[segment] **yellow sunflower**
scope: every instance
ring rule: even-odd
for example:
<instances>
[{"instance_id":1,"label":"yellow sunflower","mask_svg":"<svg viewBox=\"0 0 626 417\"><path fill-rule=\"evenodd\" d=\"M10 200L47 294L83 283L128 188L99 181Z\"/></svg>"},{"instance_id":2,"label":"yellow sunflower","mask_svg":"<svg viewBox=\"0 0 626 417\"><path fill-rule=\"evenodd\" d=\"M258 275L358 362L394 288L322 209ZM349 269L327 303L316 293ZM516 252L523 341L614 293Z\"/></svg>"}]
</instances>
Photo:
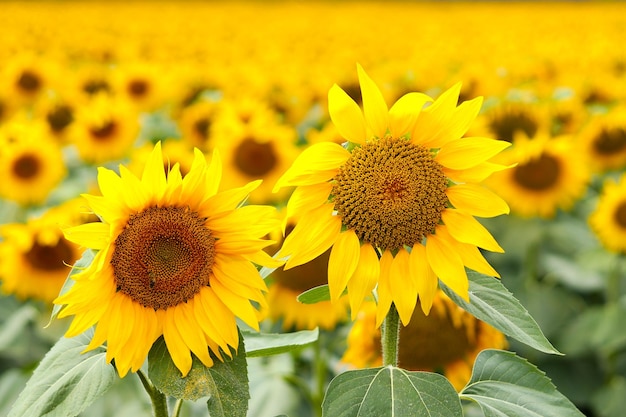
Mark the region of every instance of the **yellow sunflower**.
<instances>
[{"instance_id":1,"label":"yellow sunflower","mask_svg":"<svg viewBox=\"0 0 626 417\"><path fill-rule=\"evenodd\" d=\"M39 218L29 220L24 224L16 223L3 225L0 230L3 239L0 245L0 278L3 292L13 294L22 299L32 298L42 300L50 303L59 293L64 283L72 265L80 256L79 246L65 239L61 230L60 225L78 225L80 220L71 209L76 209L73 201L58 207L52 208Z\"/></svg>"},{"instance_id":2,"label":"yellow sunflower","mask_svg":"<svg viewBox=\"0 0 626 417\"><path fill-rule=\"evenodd\" d=\"M489 186L498 191L511 207L512 212L524 217L532 217L537 216L547 218L553 217L558 208L565 210L569 209L577 199L581 197L585 191L590 177L587 158L583 153L574 151L575 147L572 138L565 136L553 138L542 135L530 140L521 136L516 141L514 147L500 154L497 161L504 164L519 163L514 168L496 173L488 179Z\"/></svg>"},{"instance_id":3,"label":"yellow sunflower","mask_svg":"<svg viewBox=\"0 0 626 417\"><path fill-rule=\"evenodd\" d=\"M434 297L431 313L428 317L419 309L415 309L411 321L406 327L401 326L400 331L398 353L398 365L407 370L418 371L441 372L459 392L469 381L476 356L483 350L488 348L503 349L508 346L505 336L500 332L488 324L479 320L459 307L439 290ZM347 348L341 361L357 368L377 367L382 365L381 342L380 330L375 327L376 307L371 303L365 303L347 337Z\"/></svg>"},{"instance_id":4,"label":"yellow sunflower","mask_svg":"<svg viewBox=\"0 0 626 417\"><path fill-rule=\"evenodd\" d=\"M626 253L626 175L622 175L619 181L607 180L604 185L596 208L589 218L589 223L603 245L609 250L620 253Z\"/></svg>"},{"instance_id":5,"label":"yellow sunflower","mask_svg":"<svg viewBox=\"0 0 626 417\"><path fill-rule=\"evenodd\" d=\"M16 124L12 123L4 126L0 133L0 178L0 197L12 200L22 205L38 204L44 202L48 197L50 193L62 180L66 174L66 169L61 148L57 142L38 124Z\"/></svg>"},{"instance_id":6,"label":"yellow sunflower","mask_svg":"<svg viewBox=\"0 0 626 417\"><path fill-rule=\"evenodd\" d=\"M596 114L580 133L581 152L585 154L589 155L589 161L592 168L595 172L604 172L610 170L622 169L626 167L626 106L622 105L616 107L606 114Z\"/></svg>"},{"instance_id":7,"label":"yellow sunflower","mask_svg":"<svg viewBox=\"0 0 626 417\"><path fill-rule=\"evenodd\" d=\"M166 172L175 164L179 165L180 172L183 177L190 171L194 158L194 151L192 146L186 141L175 139L168 139L162 142L162 146L163 164ZM153 143L147 143L135 149L131 153L128 167L130 171L137 175L141 175L147 161L154 147Z\"/></svg>"},{"instance_id":8,"label":"yellow sunflower","mask_svg":"<svg viewBox=\"0 0 626 417\"><path fill-rule=\"evenodd\" d=\"M345 147L332 142L315 144L303 151L276 184L275 190L288 186L297 186L287 205L287 219L297 217L299 221L280 249L280 256L287 259L285 270L303 264L315 258L331 247L328 272L331 300L336 302L347 286L353 316L358 312L361 302L377 285L378 306L377 325L381 324L393 301L404 325L409 323L419 295L422 310L428 314L440 279L462 297L468 300L468 283L465 266L488 275L498 275L481 255L478 247L492 251L503 251L492 236L473 216L490 217L509 212L507 204L492 192L478 184L487 176L506 167L488 161L511 143L485 138L462 138L480 109L481 99L475 99L457 106L460 84L455 85L434 101L424 94L410 93L402 96L389 111L379 89L359 65L358 73L363 99L363 110L336 84L329 90L329 113L340 134L348 141ZM425 102L431 104L423 110Z\"/></svg>"},{"instance_id":9,"label":"yellow sunflower","mask_svg":"<svg viewBox=\"0 0 626 417\"><path fill-rule=\"evenodd\" d=\"M122 377L130 370L134 372L141 367L154 341L162 334L173 361L184 377L190 371L193 353L206 367L214 365L209 350L220 360L238 346L236 316L252 327L258 329L259 315L251 301L266 307L264 296L267 287L252 263L275 267L280 264L264 252L263 248L273 242L261 239L278 225L274 207L241 205L251 191L258 187L260 181L252 182L240 188L217 192L223 169L217 153L208 165L202 153L197 150L190 172L183 178L176 163L166 176L160 142L155 147L140 178L121 165L119 175L105 168L99 168L98 181L103 196L84 195L90 208L102 219L102 223L91 223L63 230L67 239L97 251L93 263L74 277L75 283L69 291L54 301L64 306L58 317L75 316L67 332L69 338L96 324L95 332L87 351L107 342L107 361L115 360L115 366Z\"/></svg>"}]
</instances>

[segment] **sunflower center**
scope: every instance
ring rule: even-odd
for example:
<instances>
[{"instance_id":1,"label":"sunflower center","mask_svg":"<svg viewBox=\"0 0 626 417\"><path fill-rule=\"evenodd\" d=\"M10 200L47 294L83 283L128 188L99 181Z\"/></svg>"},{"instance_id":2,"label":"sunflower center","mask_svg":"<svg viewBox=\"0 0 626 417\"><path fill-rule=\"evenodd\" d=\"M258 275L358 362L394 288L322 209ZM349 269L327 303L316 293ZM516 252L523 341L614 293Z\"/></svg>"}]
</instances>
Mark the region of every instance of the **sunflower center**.
<instances>
[{"instance_id":1,"label":"sunflower center","mask_svg":"<svg viewBox=\"0 0 626 417\"><path fill-rule=\"evenodd\" d=\"M98 127L94 127L90 128L90 132L93 138L99 141L104 141L110 138L114 134L117 129L117 124L113 121L109 121L104 124Z\"/></svg>"},{"instance_id":2,"label":"sunflower center","mask_svg":"<svg viewBox=\"0 0 626 417\"><path fill-rule=\"evenodd\" d=\"M447 203L447 180L440 165L434 160L431 152L427 149L401 138L387 137L354 149L348 161L341 167L335 178L335 183L332 192L336 209L346 227L354 231L361 241L366 241L381 249L396 250L404 246L412 246L432 232L441 219L441 214Z\"/></svg>"},{"instance_id":3,"label":"sunflower center","mask_svg":"<svg viewBox=\"0 0 626 417\"><path fill-rule=\"evenodd\" d=\"M67 241L63 239L59 239L55 245L42 245L37 242L34 242L31 248L24 256L29 265L36 269L48 272L56 271L66 268L66 264L71 264L73 252Z\"/></svg>"},{"instance_id":4,"label":"sunflower center","mask_svg":"<svg viewBox=\"0 0 626 417\"><path fill-rule=\"evenodd\" d=\"M73 122L73 118L72 109L66 105L58 106L46 115L46 119L49 125L54 132L60 132L64 130L69 124Z\"/></svg>"},{"instance_id":5,"label":"sunflower center","mask_svg":"<svg viewBox=\"0 0 626 417\"><path fill-rule=\"evenodd\" d=\"M551 188L557 183L561 171L561 167L557 159L547 154L542 154L539 158L529 161L514 168L514 179L518 184L527 189L535 191L543 191Z\"/></svg>"},{"instance_id":6,"label":"sunflower center","mask_svg":"<svg viewBox=\"0 0 626 417\"><path fill-rule=\"evenodd\" d=\"M208 118L204 117L204 118L197 119L193 125L193 127L194 131L201 137L206 140L208 136L209 127L210 129L211 122Z\"/></svg>"},{"instance_id":7,"label":"sunflower center","mask_svg":"<svg viewBox=\"0 0 626 417\"><path fill-rule=\"evenodd\" d=\"M90 95L93 95L101 91L108 92L111 88L107 81L102 79L92 79L85 82L82 88L84 92Z\"/></svg>"},{"instance_id":8,"label":"sunflower center","mask_svg":"<svg viewBox=\"0 0 626 417\"><path fill-rule=\"evenodd\" d=\"M133 79L128 83L127 88L128 93L133 97L140 98L147 94L149 88L149 84L145 80L137 79Z\"/></svg>"},{"instance_id":9,"label":"sunflower center","mask_svg":"<svg viewBox=\"0 0 626 417\"><path fill-rule=\"evenodd\" d=\"M615 211L614 216L615 221L621 228L626 230L626 202L621 202Z\"/></svg>"},{"instance_id":10,"label":"sunflower center","mask_svg":"<svg viewBox=\"0 0 626 417\"><path fill-rule=\"evenodd\" d=\"M115 246L111 261L117 289L145 307L151 307L155 309L166 309L187 301L200 291L203 286L209 285L215 253L215 239L202 218L195 212L183 207L151 207L142 212L131 215L125 228L116 239Z\"/></svg>"},{"instance_id":11,"label":"sunflower center","mask_svg":"<svg viewBox=\"0 0 626 417\"><path fill-rule=\"evenodd\" d=\"M510 111L493 118L489 124L497 139L509 142L513 142L515 133L519 132L523 132L527 137L531 138L536 134L538 127L536 120L524 111L518 110L520 111Z\"/></svg>"},{"instance_id":12,"label":"sunflower center","mask_svg":"<svg viewBox=\"0 0 626 417\"><path fill-rule=\"evenodd\" d=\"M613 129L603 129L593 143L593 147L598 154L605 155L611 155L623 151L626 147L626 129L622 128L615 128Z\"/></svg>"},{"instance_id":13,"label":"sunflower center","mask_svg":"<svg viewBox=\"0 0 626 417\"><path fill-rule=\"evenodd\" d=\"M17 82L18 86L23 90L31 93L36 91L40 88L41 84L41 80L37 74L28 70L24 70L21 74Z\"/></svg>"},{"instance_id":14,"label":"sunflower center","mask_svg":"<svg viewBox=\"0 0 626 417\"><path fill-rule=\"evenodd\" d=\"M428 370L439 371L444 369L446 365L463 358L473 349L473 345L469 328L463 322L456 327L448 315L440 315L433 309L428 317L424 315L419 305L415 310L408 327L400 327L400 340L398 356L398 362L401 367L410 370Z\"/></svg>"},{"instance_id":15,"label":"sunflower center","mask_svg":"<svg viewBox=\"0 0 626 417\"><path fill-rule=\"evenodd\" d=\"M22 155L13 162L13 173L19 178L24 180L28 180L33 178L37 176L40 170L40 161L35 155L27 154Z\"/></svg>"},{"instance_id":16,"label":"sunflower center","mask_svg":"<svg viewBox=\"0 0 626 417\"><path fill-rule=\"evenodd\" d=\"M277 157L272 143L261 143L251 138L246 138L240 143L235 152L234 163L239 170L249 176L254 177L263 176L272 170L276 165L277 161Z\"/></svg>"}]
</instances>

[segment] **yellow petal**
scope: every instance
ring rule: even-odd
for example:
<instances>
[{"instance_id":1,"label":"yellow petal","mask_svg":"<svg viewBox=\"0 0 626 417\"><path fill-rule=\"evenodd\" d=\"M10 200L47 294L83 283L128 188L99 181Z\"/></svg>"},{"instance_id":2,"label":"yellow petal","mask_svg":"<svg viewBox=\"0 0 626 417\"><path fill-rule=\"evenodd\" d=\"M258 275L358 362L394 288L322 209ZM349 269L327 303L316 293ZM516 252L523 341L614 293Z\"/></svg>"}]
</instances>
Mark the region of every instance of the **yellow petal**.
<instances>
[{"instance_id":1,"label":"yellow petal","mask_svg":"<svg viewBox=\"0 0 626 417\"><path fill-rule=\"evenodd\" d=\"M493 268L485 259L478 248L474 245L464 243L456 241L454 245L456 251L461 258L464 265L469 268L481 273L500 278L499 274ZM449 229L445 227L441 227L436 231L439 235L448 241L453 241L454 238L449 234Z\"/></svg>"},{"instance_id":2,"label":"yellow petal","mask_svg":"<svg viewBox=\"0 0 626 417\"><path fill-rule=\"evenodd\" d=\"M213 323L209 315L203 306L202 299L201 301L202 295L197 295L193 299L187 302L191 302L196 320L204 333L206 338L210 338L215 343L225 351L230 351L227 343Z\"/></svg>"},{"instance_id":3,"label":"yellow petal","mask_svg":"<svg viewBox=\"0 0 626 417\"><path fill-rule=\"evenodd\" d=\"M504 214L508 214L510 210L506 202L497 195L485 187L475 184L459 184L448 188L446 193L450 202L457 210L462 211L474 216L483 217L492 217Z\"/></svg>"},{"instance_id":4,"label":"yellow petal","mask_svg":"<svg viewBox=\"0 0 626 417\"><path fill-rule=\"evenodd\" d=\"M119 202L110 200L108 200L102 196L98 196L87 194L80 195L87 201L87 203L96 215L108 223L112 223L123 215L123 210Z\"/></svg>"},{"instance_id":5,"label":"yellow petal","mask_svg":"<svg viewBox=\"0 0 626 417\"><path fill-rule=\"evenodd\" d=\"M365 121L360 108L338 85L334 84L330 89L328 95L328 104L329 114L332 121L340 135L345 138L350 142L364 144L366 137Z\"/></svg>"},{"instance_id":6,"label":"yellow petal","mask_svg":"<svg viewBox=\"0 0 626 417\"><path fill-rule=\"evenodd\" d=\"M104 248L109 244L110 236L110 227L108 224L99 222L92 222L64 229L63 232L66 239L70 241L85 247L100 250Z\"/></svg>"},{"instance_id":7,"label":"yellow petal","mask_svg":"<svg viewBox=\"0 0 626 417\"><path fill-rule=\"evenodd\" d=\"M418 296L418 292L416 284L411 274L410 265L410 257L408 252L402 247L395 256L391 265L390 283L390 287L393 299L403 325L405 326L409 323L416 305Z\"/></svg>"},{"instance_id":8,"label":"yellow petal","mask_svg":"<svg viewBox=\"0 0 626 417\"><path fill-rule=\"evenodd\" d=\"M211 287L216 296L226 305L231 312L242 320L251 327L258 331L259 331L259 326L257 314L249 300L234 293L220 282L219 280L213 280L211 283Z\"/></svg>"},{"instance_id":9,"label":"yellow petal","mask_svg":"<svg viewBox=\"0 0 626 417\"><path fill-rule=\"evenodd\" d=\"M275 207L271 206L248 205L228 212L216 219L209 217L206 222L206 226L213 232L215 237L219 239L233 233L242 233L242 225L246 225L245 233L252 237L261 237L278 228L279 224Z\"/></svg>"},{"instance_id":10,"label":"yellow petal","mask_svg":"<svg viewBox=\"0 0 626 417\"><path fill-rule=\"evenodd\" d=\"M462 103L455 109L452 121L448 126L449 131L447 135L452 138L461 138L467 131L479 113L482 105L483 99L482 97L477 97Z\"/></svg>"},{"instance_id":11,"label":"yellow petal","mask_svg":"<svg viewBox=\"0 0 626 417\"><path fill-rule=\"evenodd\" d=\"M275 268L280 266L284 264L284 260L272 257L265 252L261 250L256 252L246 253L241 254L242 257L253 263L257 265L264 266L270 268Z\"/></svg>"},{"instance_id":12,"label":"yellow petal","mask_svg":"<svg viewBox=\"0 0 626 417\"><path fill-rule=\"evenodd\" d=\"M294 186L309 185L327 181L334 177L339 167L349 159L350 153L340 145L332 142L322 142L310 146L303 151L296 159L291 166L279 179L273 188L273 192L277 192L280 188L288 186Z\"/></svg>"},{"instance_id":13,"label":"yellow petal","mask_svg":"<svg viewBox=\"0 0 626 417\"><path fill-rule=\"evenodd\" d=\"M209 217L214 218L218 216L219 214L233 210L240 206L241 203L245 201L250 193L261 185L262 180L257 180L249 183L244 186L223 191L210 197L199 205L199 212Z\"/></svg>"},{"instance_id":14,"label":"yellow petal","mask_svg":"<svg viewBox=\"0 0 626 417\"><path fill-rule=\"evenodd\" d=\"M440 237L437 232L442 226L437 226L436 233L427 237L426 250L427 259L429 264L439 279L441 279L445 284L466 301L469 301L469 285L467 275L462 261L460 257L456 252L453 244L444 238Z\"/></svg>"},{"instance_id":15,"label":"yellow petal","mask_svg":"<svg viewBox=\"0 0 626 417\"><path fill-rule=\"evenodd\" d=\"M157 201L160 201L165 191L166 185L166 179L161 148L161 142L157 142L149 156L143 171L141 181L150 195L156 196Z\"/></svg>"},{"instance_id":16,"label":"yellow petal","mask_svg":"<svg viewBox=\"0 0 626 417\"><path fill-rule=\"evenodd\" d=\"M180 198L193 208L198 207L207 196L211 197L216 193L209 193L204 190L209 188L214 189L216 186L212 182L210 185L206 183L207 175L206 160L200 151L194 150L194 158L190 170L182 179L180 194ZM210 165L220 166L219 162L214 162ZM216 180L219 186L219 179Z\"/></svg>"},{"instance_id":17,"label":"yellow petal","mask_svg":"<svg viewBox=\"0 0 626 417\"><path fill-rule=\"evenodd\" d=\"M413 131L414 126L425 103L432 102L432 98L422 93L413 92L404 95L399 99L396 102L389 111L389 128L391 136L396 137L401 137Z\"/></svg>"},{"instance_id":18,"label":"yellow petal","mask_svg":"<svg viewBox=\"0 0 626 417\"><path fill-rule=\"evenodd\" d=\"M199 326L193 314L193 307L186 303L181 304L168 310L173 310L175 323L184 342L200 361L206 366L213 366L213 361L210 357L207 344Z\"/></svg>"},{"instance_id":19,"label":"yellow petal","mask_svg":"<svg viewBox=\"0 0 626 417\"><path fill-rule=\"evenodd\" d=\"M122 194L124 187L124 185L119 176L113 171L109 169L103 167L99 167L97 179L100 190L103 196L107 199L113 201L124 201Z\"/></svg>"},{"instance_id":20,"label":"yellow petal","mask_svg":"<svg viewBox=\"0 0 626 417\"><path fill-rule=\"evenodd\" d=\"M133 334L134 323L137 318L134 315L134 310L131 305L133 302L129 297L118 292L111 302L111 306L108 312L110 316L110 327L115 330L109 332L107 346L107 357L112 357L116 359L116 362L120 361L122 365L120 368L127 371L130 367L130 356L123 349Z\"/></svg>"},{"instance_id":21,"label":"yellow petal","mask_svg":"<svg viewBox=\"0 0 626 417\"><path fill-rule=\"evenodd\" d=\"M349 229L344 232L339 234L331 250L328 265L328 281L331 301L337 303L348 282L351 278L359 262L360 248L360 243L358 238L354 231Z\"/></svg>"},{"instance_id":22,"label":"yellow petal","mask_svg":"<svg viewBox=\"0 0 626 417\"><path fill-rule=\"evenodd\" d=\"M410 256L411 275L416 277L416 282L421 308L425 315L429 315L438 286L438 280L428 261L426 253L426 249L423 245L419 243L413 246Z\"/></svg>"},{"instance_id":23,"label":"yellow petal","mask_svg":"<svg viewBox=\"0 0 626 417\"><path fill-rule=\"evenodd\" d=\"M380 264L377 253L370 243L365 243L360 248L359 262L356 269L347 284L349 300L351 309L351 317L354 322L360 310L362 303L367 296L371 294L377 283L380 275Z\"/></svg>"},{"instance_id":24,"label":"yellow petal","mask_svg":"<svg viewBox=\"0 0 626 417\"><path fill-rule=\"evenodd\" d=\"M144 209L148 205L160 205L162 201L161 195L155 194L132 173L129 169L120 164L119 168L124 187L122 191L122 195L123 201L130 211L138 212Z\"/></svg>"},{"instance_id":25,"label":"yellow petal","mask_svg":"<svg viewBox=\"0 0 626 417\"><path fill-rule=\"evenodd\" d=\"M462 84L458 83L439 96L434 102L420 113L419 117L414 126L411 136L412 141L427 148L440 148L451 140L458 139L458 137L451 137L449 125L453 122L453 118L460 90Z\"/></svg>"},{"instance_id":26,"label":"yellow petal","mask_svg":"<svg viewBox=\"0 0 626 417\"><path fill-rule=\"evenodd\" d=\"M481 182L487 178L493 173L509 169L515 166L517 164L508 165L504 165L488 162L484 162L468 169L462 170L450 169L443 166L443 171L446 176L452 180L459 183L472 182L477 183Z\"/></svg>"},{"instance_id":27,"label":"yellow petal","mask_svg":"<svg viewBox=\"0 0 626 417\"><path fill-rule=\"evenodd\" d=\"M363 111L366 123L376 137L382 137L386 134L388 126L388 108L383 96L379 89L370 77L366 73L361 66L357 63L357 71L362 95Z\"/></svg>"},{"instance_id":28,"label":"yellow petal","mask_svg":"<svg viewBox=\"0 0 626 417\"><path fill-rule=\"evenodd\" d=\"M267 291L268 290L264 280L260 277L259 272L249 261L242 257L238 256L228 256L222 253L216 253L214 260L215 267L221 270L225 275L241 284L263 291Z\"/></svg>"},{"instance_id":29,"label":"yellow petal","mask_svg":"<svg viewBox=\"0 0 626 417\"><path fill-rule=\"evenodd\" d=\"M470 138L463 138L446 143L439 151L435 158L435 160L445 167L452 169L461 170L471 168L486 161L511 145L509 142L479 137L474 137Z\"/></svg>"},{"instance_id":30,"label":"yellow petal","mask_svg":"<svg viewBox=\"0 0 626 417\"><path fill-rule=\"evenodd\" d=\"M184 341L178 329L174 315L174 309L165 310L163 326L163 335L167 348L172 360L177 368L181 371L183 377L187 376L192 366L192 359L190 350Z\"/></svg>"},{"instance_id":31,"label":"yellow petal","mask_svg":"<svg viewBox=\"0 0 626 417\"><path fill-rule=\"evenodd\" d=\"M206 183L206 187L203 191L204 194L210 196L215 195L218 191L223 171L221 157L217 148L213 152L210 162L205 172ZM206 161L203 153L199 149L194 149L194 158L203 161L198 163L200 165L206 165Z\"/></svg>"},{"instance_id":32,"label":"yellow petal","mask_svg":"<svg viewBox=\"0 0 626 417\"><path fill-rule=\"evenodd\" d=\"M287 208L285 218L285 222L283 225L283 230L284 230L288 221L298 214L320 206L327 202L328 198L333 187L333 184L329 182L323 182L323 183L305 186L300 186L295 189L290 198L287 204Z\"/></svg>"},{"instance_id":33,"label":"yellow petal","mask_svg":"<svg viewBox=\"0 0 626 417\"><path fill-rule=\"evenodd\" d=\"M504 251L485 227L478 222L474 217L469 214L452 209L445 209L442 213L442 219L451 236L458 241L478 246L493 252L504 252Z\"/></svg>"},{"instance_id":34,"label":"yellow petal","mask_svg":"<svg viewBox=\"0 0 626 417\"><path fill-rule=\"evenodd\" d=\"M391 274L391 267L393 260L393 256L389 250L386 250L380 259L380 274L377 289L377 300L376 323L376 328L380 327L390 308L392 300L391 283L390 284Z\"/></svg>"},{"instance_id":35,"label":"yellow petal","mask_svg":"<svg viewBox=\"0 0 626 417\"><path fill-rule=\"evenodd\" d=\"M280 251L281 257L290 256L285 265L285 269L301 265L315 258L320 255L333 245L339 236L342 224L340 218L332 214L334 208L334 204L326 204L318 208L310 211L304 214L294 229L286 238Z\"/></svg>"},{"instance_id":36,"label":"yellow petal","mask_svg":"<svg viewBox=\"0 0 626 417\"><path fill-rule=\"evenodd\" d=\"M235 316L209 286L201 290L203 306L214 327L216 328L219 334L230 346L237 347L239 340Z\"/></svg>"}]
</instances>

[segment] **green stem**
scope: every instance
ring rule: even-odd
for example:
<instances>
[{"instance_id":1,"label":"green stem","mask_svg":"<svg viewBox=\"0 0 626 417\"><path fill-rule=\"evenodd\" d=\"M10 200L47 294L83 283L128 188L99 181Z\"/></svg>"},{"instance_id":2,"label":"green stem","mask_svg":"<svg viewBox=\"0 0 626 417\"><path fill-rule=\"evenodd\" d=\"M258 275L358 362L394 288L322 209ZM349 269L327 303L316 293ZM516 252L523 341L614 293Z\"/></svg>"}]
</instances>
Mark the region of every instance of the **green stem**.
<instances>
[{"instance_id":1,"label":"green stem","mask_svg":"<svg viewBox=\"0 0 626 417\"><path fill-rule=\"evenodd\" d=\"M172 411L172 413L171 417L179 417L181 409L182 409L183 400L182 399L178 399L176 402Z\"/></svg>"},{"instance_id":2,"label":"green stem","mask_svg":"<svg viewBox=\"0 0 626 417\"><path fill-rule=\"evenodd\" d=\"M167 402L166 396L162 393L156 388L145 374L140 370L138 370L137 373L141 381L144 388L149 395L151 399L153 409L153 413L154 417L168 417L168 413Z\"/></svg>"},{"instance_id":3,"label":"green stem","mask_svg":"<svg viewBox=\"0 0 626 417\"><path fill-rule=\"evenodd\" d=\"M381 332L381 338L383 362L383 366L391 365L397 368L398 362L398 352L399 342L400 324L399 315L395 306L396 305L392 303L386 317L383 322Z\"/></svg>"},{"instance_id":4,"label":"green stem","mask_svg":"<svg viewBox=\"0 0 626 417\"><path fill-rule=\"evenodd\" d=\"M606 294L606 299L607 303L615 303L619 302L621 290L621 265L623 257L621 254L616 256L612 267L609 272L607 279Z\"/></svg>"}]
</instances>

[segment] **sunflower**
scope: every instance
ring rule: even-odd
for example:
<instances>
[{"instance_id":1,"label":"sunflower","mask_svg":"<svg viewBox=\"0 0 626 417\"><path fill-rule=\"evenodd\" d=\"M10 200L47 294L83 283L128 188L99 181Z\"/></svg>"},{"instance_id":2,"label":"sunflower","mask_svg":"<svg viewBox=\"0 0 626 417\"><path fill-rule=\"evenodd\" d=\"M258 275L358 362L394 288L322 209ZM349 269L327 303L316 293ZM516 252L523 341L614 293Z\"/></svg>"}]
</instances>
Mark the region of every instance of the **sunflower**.
<instances>
[{"instance_id":1,"label":"sunflower","mask_svg":"<svg viewBox=\"0 0 626 417\"><path fill-rule=\"evenodd\" d=\"M347 286L353 318L361 303L377 284L378 305L377 324L381 324L393 301L404 325L408 324L419 296L422 310L428 314L440 279L462 297L468 299L468 283L465 266L497 277L497 273L483 258L477 247L499 252L503 251L490 234L473 216L490 217L509 212L506 203L492 192L477 183L493 172L507 167L491 163L489 159L511 144L485 138L461 138L480 109L481 99L475 99L457 106L460 84L454 86L423 110L423 105L433 100L420 92L405 94L389 111L379 89L359 65L358 73L363 99L363 110L336 84L329 90L329 113L340 134L349 141L344 147L332 142L315 144L303 151L276 184L275 190L288 186L297 186L287 205L287 218L297 217L299 221L280 249L280 256L287 260L285 270L306 263L332 247L329 260L328 275L331 300L336 301Z\"/></svg>"},{"instance_id":2,"label":"sunflower","mask_svg":"<svg viewBox=\"0 0 626 417\"><path fill-rule=\"evenodd\" d=\"M199 100L181 109L178 120L183 139L190 143L191 145L207 151L212 147L209 143L212 136L212 125L220 107L219 102L204 100Z\"/></svg>"},{"instance_id":3,"label":"sunflower","mask_svg":"<svg viewBox=\"0 0 626 417\"><path fill-rule=\"evenodd\" d=\"M139 116L125 101L111 98L106 93L99 93L90 100L88 104L78 109L74 122L70 127L69 139L75 145L82 160L89 163L98 164L120 159L127 156L139 133Z\"/></svg>"},{"instance_id":4,"label":"sunflower","mask_svg":"<svg viewBox=\"0 0 626 417\"><path fill-rule=\"evenodd\" d=\"M25 224L17 223L3 225L0 229L3 241L0 245L0 278L3 292L13 294L22 299L34 298L50 303L59 293L70 270L68 266L73 264L80 256L79 246L65 239L59 225L77 225L81 223L81 219L72 212L76 207L74 200L57 207L51 208L40 217L28 220Z\"/></svg>"},{"instance_id":5,"label":"sunflower","mask_svg":"<svg viewBox=\"0 0 626 417\"><path fill-rule=\"evenodd\" d=\"M166 176L160 142L155 146L140 179L120 165L120 176L106 168L99 168L98 181L103 196L83 195L90 207L103 221L99 223L89 223L63 230L67 239L97 252L91 266L73 276L75 283L70 290L56 299L55 303L64 306L58 317L75 316L67 332L69 338L96 324L95 334L86 350L94 349L107 341L107 362L115 361L115 365L122 378L130 370L134 372L141 367L154 341L162 334L174 363L184 376L191 370L192 353L206 366L213 366L213 356L221 360L238 346L237 317L258 330L259 315L251 300L264 307L266 286L252 262L261 265L276 267L280 264L264 252L263 248L273 242L261 239L278 225L274 207L264 206L239 206L261 181L252 182L240 188L217 192L222 172L220 158L215 153L209 165L198 149L189 173L183 178L176 163Z\"/></svg>"},{"instance_id":6,"label":"sunflower","mask_svg":"<svg viewBox=\"0 0 626 417\"><path fill-rule=\"evenodd\" d=\"M626 173L617 182L612 180L607 180L604 185L596 208L589 217L589 222L592 228L604 246L612 251L620 253L626 253Z\"/></svg>"},{"instance_id":7,"label":"sunflower","mask_svg":"<svg viewBox=\"0 0 626 417\"><path fill-rule=\"evenodd\" d=\"M622 169L626 167L626 106L621 105L616 107L606 114L596 114L580 133L581 153L589 155L589 161L592 168L595 172L602 172L613 170Z\"/></svg>"},{"instance_id":8,"label":"sunflower","mask_svg":"<svg viewBox=\"0 0 626 417\"><path fill-rule=\"evenodd\" d=\"M537 106L526 103L516 102L507 102L497 106L493 106L488 109L477 118L477 123L471 128L470 135L484 135L508 142L513 142L516 136L521 134L531 138L537 135L537 133L548 129L549 124L545 119L544 114L538 111Z\"/></svg>"},{"instance_id":9,"label":"sunflower","mask_svg":"<svg viewBox=\"0 0 626 417\"><path fill-rule=\"evenodd\" d=\"M400 328L398 355L398 365L406 370L419 371L440 372L450 381L458 392L469 382L475 357L483 350L488 348L503 349L507 347L507 341L503 334L488 324L477 319L457 306L443 292L438 291L434 298L431 312L428 317L419 309L415 309L410 323ZM381 342L380 330L375 327L376 312L373 303L365 303L347 337L347 348L342 358L342 362L357 368L377 367L382 365Z\"/></svg>"},{"instance_id":10,"label":"sunflower","mask_svg":"<svg viewBox=\"0 0 626 417\"><path fill-rule=\"evenodd\" d=\"M183 177L190 171L194 158L194 152L192 147L185 141L174 139L166 139L162 144L163 164L166 172L175 164L179 165L180 172ZM131 152L130 159L128 166L129 170L135 174L140 175L154 147L152 143L147 143L135 149Z\"/></svg>"},{"instance_id":11,"label":"sunflower","mask_svg":"<svg viewBox=\"0 0 626 417\"><path fill-rule=\"evenodd\" d=\"M506 164L519 163L514 168L494 174L488 181L489 186L496 190L510 204L512 212L524 217L530 217L537 216L545 218L551 218L559 208L565 210L569 209L574 203L585 192L590 176L587 166L587 158L583 153L574 151L575 145L572 139L567 136L552 138L542 135L530 140L521 136L516 141L515 146L499 155L498 162Z\"/></svg>"},{"instance_id":12,"label":"sunflower","mask_svg":"<svg viewBox=\"0 0 626 417\"><path fill-rule=\"evenodd\" d=\"M0 197L11 200L23 205L39 204L45 201L51 192L62 180L66 174L66 169L61 149L58 143L52 138L37 124L10 123L4 126L0 134L0 178Z\"/></svg>"}]
</instances>

